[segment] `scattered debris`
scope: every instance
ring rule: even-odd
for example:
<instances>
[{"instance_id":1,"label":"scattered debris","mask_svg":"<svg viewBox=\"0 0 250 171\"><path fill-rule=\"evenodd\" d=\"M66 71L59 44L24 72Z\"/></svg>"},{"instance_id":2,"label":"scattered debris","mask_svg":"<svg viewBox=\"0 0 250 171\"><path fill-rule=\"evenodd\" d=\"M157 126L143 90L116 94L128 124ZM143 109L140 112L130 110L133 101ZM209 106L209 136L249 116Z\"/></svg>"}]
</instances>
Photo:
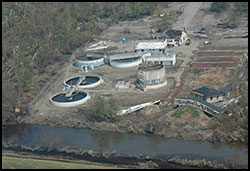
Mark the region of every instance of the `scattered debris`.
<instances>
[{"instance_id":1,"label":"scattered debris","mask_svg":"<svg viewBox=\"0 0 250 171\"><path fill-rule=\"evenodd\" d=\"M115 86L115 89L128 89L130 87L131 83L130 81L118 81Z\"/></svg>"},{"instance_id":2,"label":"scattered debris","mask_svg":"<svg viewBox=\"0 0 250 171\"><path fill-rule=\"evenodd\" d=\"M152 105L155 104L159 104L160 102L160 100L156 100L158 101L153 101L149 102L134 106L130 107L127 109L121 110L117 112L117 115L123 115L131 113L139 110Z\"/></svg>"},{"instance_id":3,"label":"scattered debris","mask_svg":"<svg viewBox=\"0 0 250 171\"><path fill-rule=\"evenodd\" d=\"M237 25L235 24L223 23L219 23L215 26L218 28L222 28L227 29L227 28L232 29L237 28Z\"/></svg>"},{"instance_id":4,"label":"scattered debris","mask_svg":"<svg viewBox=\"0 0 250 171\"><path fill-rule=\"evenodd\" d=\"M240 97L241 99L241 96L240 96L239 96L235 98L230 99L227 103L226 101L226 103L223 107L225 108L226 106L233 102L238 103Z\"/></svg>"},{"instance_id":5,"label":"scattered debris","mask_svg":"<svg viewBox=\"0 0 250 171\"><path fill-rule=\"evenodd\" d=\"M18 112L16 113L20 112L20 108L15 108L15 112Z\"/></svg>"}]
</instances>

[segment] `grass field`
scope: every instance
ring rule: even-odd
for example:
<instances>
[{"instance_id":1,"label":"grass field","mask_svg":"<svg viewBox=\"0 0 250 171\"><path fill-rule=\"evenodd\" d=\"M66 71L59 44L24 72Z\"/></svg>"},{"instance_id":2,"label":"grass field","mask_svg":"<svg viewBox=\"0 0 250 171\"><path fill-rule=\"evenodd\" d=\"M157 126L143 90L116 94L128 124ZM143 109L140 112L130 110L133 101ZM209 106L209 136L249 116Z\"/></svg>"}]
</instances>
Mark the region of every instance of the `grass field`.
<instances>
[{"instance_id":1,"label":"grass field","mask_svg":"<svg viewBox=\"0 0 250 171\"><path fill-rule=\"evenodd\" d=\"M95 165L84 164L72 163L63 162L53 161L42 160L30 159L24 159L12 157L3 157L2 155L2 169L119 169L116 167L103 166Z\"/></svg>"},{"instance_id":2,"label":"grass field","mask_svg":"<svg viewBox=\"0 0 250 171\"><path fill-rule=\"evenodd\" d=\"M191 114L192 117L195 118L199 117L199 109L195 107L191 106L182 106L178 108L177 109L171 116L173 117L180 118L184 113L188 113Z\"/></svg>"}]
</instances>

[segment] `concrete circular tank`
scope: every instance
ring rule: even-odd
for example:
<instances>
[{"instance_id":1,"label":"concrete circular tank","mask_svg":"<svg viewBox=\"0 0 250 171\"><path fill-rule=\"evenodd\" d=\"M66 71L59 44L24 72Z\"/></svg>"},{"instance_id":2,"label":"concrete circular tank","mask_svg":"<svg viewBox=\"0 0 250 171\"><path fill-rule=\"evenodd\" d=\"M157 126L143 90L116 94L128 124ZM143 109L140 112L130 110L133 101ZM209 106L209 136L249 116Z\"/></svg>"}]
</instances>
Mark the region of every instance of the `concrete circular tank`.
<instances>
[{"instance_id":1,"label":"concrete circular tank","mask_svg":"<svg viewBox=\"0 0 250 171\"><path fill-rule=\"evenodd\" d=\"M101 84L102 82L103 84L103 78L102 80L101 76L95 75L87 75L85 76L76 76L65 80L64 83L65 86L72 86L76 85L80 88L82 89L87 88L92 88L97 86Z\"/></svg>"},{"instance_id":2,"label":"concrete circular tank","mask_svg":"<svg viewBox=\"0 0 250 171\"><path fill-rule=\"evenodd\" d=\"M141 58L140 54L136 53L126 53L124 54L118 54L110 56L110 65L114 67L121 68L127 68L137 66L142 63L142 56Z\"/></svg>"},{"instance_id":3,"label":"concrete circular tank","mask_svg":"<svg viewBox=\"0 0 250 171\"><path fill-rule=\"evenodd\" d=\"M86 68L90 69L94 69L96 67L100 66L104 64L104 58L106 57L105 53L101 52L85 52L83 55L79 56L74 59L74 64L72 64L80 69L84 69Z\"/></svg>"},{"instance_id":4,"label":"concrete circular tank","mask_svg":"<svg viewBox=\"0 0 250 171\"><path fill-rule=\"evenodd\" d=\"M143 65L138 68L137 73L137 81L141 84L145 86L146 86L147 89L150 89L159 88L166 85L167 83L165 67L163 65L157 64L155 65Z\"/></svg>"},{"instance_id":5,"label":"concrete circular tank","mask_svg":"<svg viewBox=\"0 0 250 171\"><path fill-rule=\"evenodd\" d=\"M68 99L65 95L65 93L59 93L51 97L50 98L50 103L55 106L60 107L72 107L77 106L83 104L89 99L90 99L90 97L88 93L89 92L83 91L79 91L77 92L73 92L72 96L69 98Z\"/></svg>"}]
</instances>

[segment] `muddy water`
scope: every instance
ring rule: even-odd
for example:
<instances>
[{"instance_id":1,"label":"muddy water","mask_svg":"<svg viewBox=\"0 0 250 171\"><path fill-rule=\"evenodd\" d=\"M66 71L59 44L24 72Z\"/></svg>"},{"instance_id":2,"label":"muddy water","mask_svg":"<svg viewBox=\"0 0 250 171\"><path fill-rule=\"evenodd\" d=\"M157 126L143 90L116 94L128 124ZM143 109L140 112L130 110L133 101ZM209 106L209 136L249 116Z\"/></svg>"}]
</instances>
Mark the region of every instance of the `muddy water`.
<instances>
[{"instance_id":1,"label":"muddy water","mask_svg":"<svg viewBox=\"0 0 250 171\"><path fill-rule=\"evenodd\" d=\"M182 157L186 157L190 159L208 159L213 161L215 160L219 162L226 162L228 158L233 155L243 158L246 163L248 160L248 146L241 144L233 144L233 145L218 143L210 143L206 141L188 141L176 139L169 139L155 135L144 135L126 134L103 131L96 131L84 129L76 129L63 127L37 126L9 126L2 130L2 141L6 141L33 147L41 146L41 143L50 142L50 146L53 144L51 140L52 140L59 145L67 146L71 150L75 150L92 149L99 152L116 150L118 154L125 155L149 155L158 158L167 159L175 155Z\"/></svg>"}]
</instances>

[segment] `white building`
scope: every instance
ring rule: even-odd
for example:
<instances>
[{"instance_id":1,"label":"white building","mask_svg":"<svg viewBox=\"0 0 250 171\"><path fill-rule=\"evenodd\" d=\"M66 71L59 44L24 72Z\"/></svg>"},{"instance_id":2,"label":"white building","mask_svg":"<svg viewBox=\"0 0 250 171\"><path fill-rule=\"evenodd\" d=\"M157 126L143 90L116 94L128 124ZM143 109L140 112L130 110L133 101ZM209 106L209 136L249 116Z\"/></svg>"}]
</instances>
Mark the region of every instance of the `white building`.
<instances>
[{"instance_id":1,"label":"white building","mask_svg":"<svg viewBox=\"0 0 250 171\"><path fill-rule=\"evenodd\" d=\"M166 65L175 65L176 61L176 56L174 53L173 49L169 51L167 51L167 44L169 44L166 41L162 42L141 42L135 47L135 51L138 53L143 53L146 55L142 55L144 63L150 63ZM148 54L150 55L147 55Z\"/></svg>"},{"instance_id":2,"label":"white building","mask_svg":"<svg viewBox=\"0 0 250 171\"><path fill-rule=\"evenodd\" d=\"M165 32L165 42L169 45L173 46L177 46L181 45L188 40L188 36L186 31L178 30L169 30Z\"/></svg>"},{"instance_id":3,"label":"white building","mask_svg":"<svg viewBox=\"0 0 250 171\"><path fill-rule=\"evenodd\" d=\"M144 59L146 60L143 62L147 63L160 64L168 66L172 66L175 65L176 61L176 56L173 51L169 51L171 52L168 52L164 54L153 54L150 56Z\"/></svg>"},{"instance_id":4,"label":"white building","mask_svg":"<svg viewBox=\"0 0 250 171\"><path fill-rule=\"evenodd\" d=\"M145 53L150 52L152 54L156 53L158 54L162 54L166 52L167 43L165 42L140 42L140 44L139 42L135 48L135 51L138 53Z\"/></svg>"}]
</instances>

